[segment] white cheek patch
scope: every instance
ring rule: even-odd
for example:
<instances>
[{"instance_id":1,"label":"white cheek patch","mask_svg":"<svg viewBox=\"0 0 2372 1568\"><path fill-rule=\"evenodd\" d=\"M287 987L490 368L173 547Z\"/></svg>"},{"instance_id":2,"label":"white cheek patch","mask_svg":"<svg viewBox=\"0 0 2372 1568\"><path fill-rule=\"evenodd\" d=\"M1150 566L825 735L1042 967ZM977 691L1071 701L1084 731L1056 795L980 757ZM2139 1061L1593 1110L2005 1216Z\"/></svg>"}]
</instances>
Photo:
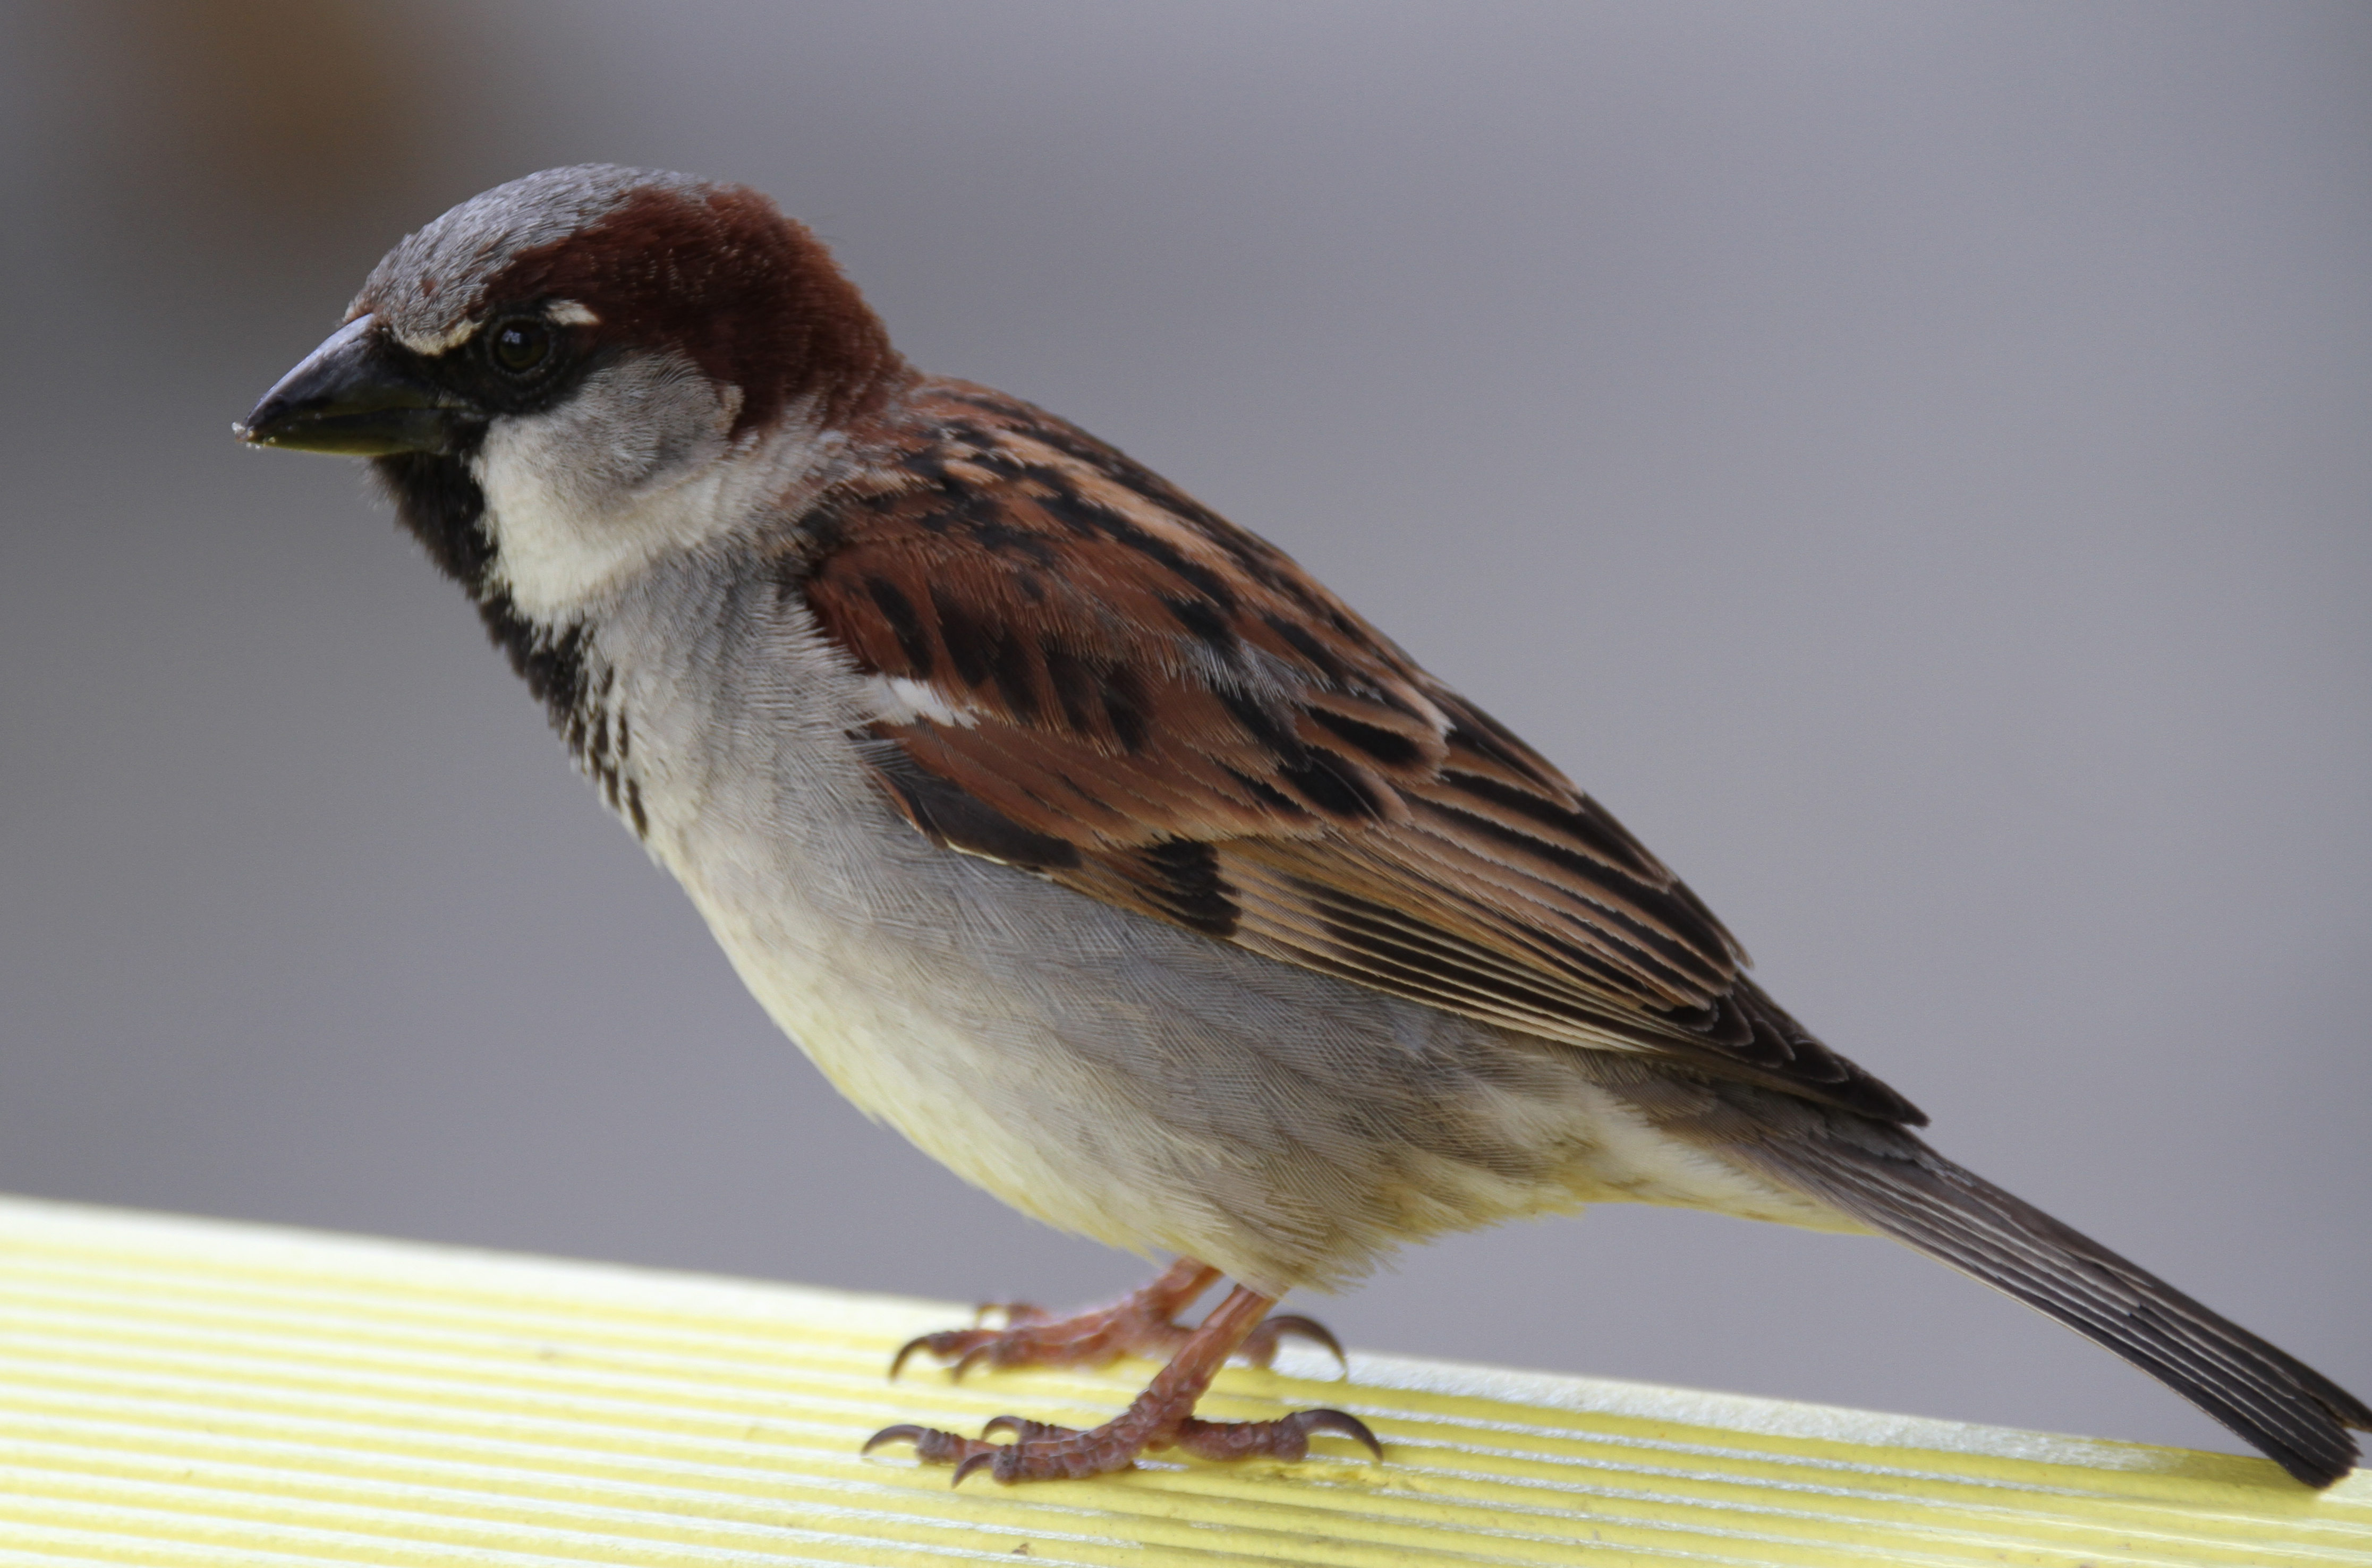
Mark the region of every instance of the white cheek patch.
<instances>
[{"instance_id":1,"label":"white cheek patch","mask_svg":"<svg viewBox=\"0 0 2372 1568\"><path fill-rule=\"evenodd\" d=\"M612 596L666 554L694 549L760 518L814 469L825 444L806 427L781 428L758 450L737 449L727 441L738 400L678 354L639 354L599 370L554 408L494 421L471 467L486 500L486 519L497 548L491 575L522 614L554 625L576 617Z\"/></svg>"},{"instance_id":2,"label":"white cheek patch","mask_svg":"<svg viewBox=\"0 0 2372 1568\"><path fill-rule=\"evenodd\" d=\"M959 703L948 694L926 683L901 677L876 675L866 681L866 692L880 721L895 724L912 723L919 718L951 727L971 727L980 721L980 711Z\"/></svg>"}]
</instances>

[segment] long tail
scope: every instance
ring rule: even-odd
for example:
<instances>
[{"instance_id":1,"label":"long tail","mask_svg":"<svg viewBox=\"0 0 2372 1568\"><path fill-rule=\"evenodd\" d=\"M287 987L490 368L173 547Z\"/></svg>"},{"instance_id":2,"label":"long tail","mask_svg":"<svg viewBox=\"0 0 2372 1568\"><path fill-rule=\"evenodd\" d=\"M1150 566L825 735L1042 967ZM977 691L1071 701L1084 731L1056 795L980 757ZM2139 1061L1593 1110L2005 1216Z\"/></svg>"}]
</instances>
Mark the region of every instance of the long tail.
<instances>
[{"instance_id":1,"label":"long tail","mask_svg":"<svg viewBox=\"0 0 2372 1568\"><path fill-rule=\"evenodd\" d=\"M1729 1152L1938 1260L2029 1304L2127 1360L2189 1400L2311 1487L2326 1487L2349 1473L2359 1456L2349 1429L2372 1430L2372 1409L2297 1360L2025 1202L1936 1154L1908 1133L1898 1133L1900 1152L1873 1149L1854 1141L1817 1135L1757 1140Z\"/></svg>"}]
</instances>

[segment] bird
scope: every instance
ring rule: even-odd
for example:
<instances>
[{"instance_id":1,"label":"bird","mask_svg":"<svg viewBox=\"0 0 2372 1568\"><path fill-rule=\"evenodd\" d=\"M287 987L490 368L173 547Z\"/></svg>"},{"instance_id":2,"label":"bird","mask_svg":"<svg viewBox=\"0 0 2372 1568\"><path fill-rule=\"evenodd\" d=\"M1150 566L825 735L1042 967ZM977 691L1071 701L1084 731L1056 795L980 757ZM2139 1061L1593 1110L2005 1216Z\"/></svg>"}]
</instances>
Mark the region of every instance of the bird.
<instances>
[{"instance_id":1,"label":"bird","mask_svg":"<svg viewBox=\"0 0 2372 1568\"><path fill-rule=\"evenodd\" d=\"M1098 1365L1134 1353L1165 1363L1140 1396L1102 1425L1076 1430L1000 1416L977 1435L893 1424L867 1443L1009 1482L1116 1472L1150 1452L1300 1460L1319 1433L1384 1450L1355 1415L1321 1408L1260 1422L1202 1421L1195 1403L1231 1356L1264 1362L1287 1335L1340 1350L1311 1319L1272 1310L1287 1292L1343 1288L1404 1244L1600 1202L1646 1202L1897 1240L2029 1304L2157 1378L2313 1488L2348 1473L2372 1410L2313 1369L1930 1147L1917 1106L1820 1040L1764 993L1738 941L1670 869L1544 757L1406 654L1282 552L1079 427L1009 394L914 369L821 242L757 190L673 172L589 164L535 172L466 200L392 247L331 334L233 427L246 444L366 459L401 523L463 591L605 804L683 888L759 1003L841 1092L965 1179L1048 1224L1172 1263L1144 1290L1071 1317L1026 1307L906 1345L954 1366ZM1221 1282L1227 1292L1192 1327L1181 1319Z\"/></svg>"}]
</instances>

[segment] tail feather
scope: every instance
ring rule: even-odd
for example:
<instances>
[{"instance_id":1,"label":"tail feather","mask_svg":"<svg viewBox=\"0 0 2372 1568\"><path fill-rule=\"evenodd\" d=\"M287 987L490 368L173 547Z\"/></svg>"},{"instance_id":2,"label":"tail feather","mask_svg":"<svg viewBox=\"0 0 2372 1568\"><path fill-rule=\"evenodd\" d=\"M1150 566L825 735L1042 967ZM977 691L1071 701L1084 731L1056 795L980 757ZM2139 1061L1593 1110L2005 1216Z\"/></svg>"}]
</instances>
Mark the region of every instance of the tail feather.
<instances>
[{"instance_id":1,"label":"tail feather","mask_svg":"<svg viewBox=\"0 0 2372 1568\"><path fill-rule=\"evenodd\" d=\"M1736 1151L1773 1175L1884 1233L2037 1308L2109 1349L2172 1388L2311 1486L2326 1487L2352 1470L2359 1455L2349 1429L2372 1430L2372 1410L2317 1372L2110 1250L1902 1133L1901 1152L1882 1151L1829 1136L1773 1138Z\"/></svg>"}]
</instances>

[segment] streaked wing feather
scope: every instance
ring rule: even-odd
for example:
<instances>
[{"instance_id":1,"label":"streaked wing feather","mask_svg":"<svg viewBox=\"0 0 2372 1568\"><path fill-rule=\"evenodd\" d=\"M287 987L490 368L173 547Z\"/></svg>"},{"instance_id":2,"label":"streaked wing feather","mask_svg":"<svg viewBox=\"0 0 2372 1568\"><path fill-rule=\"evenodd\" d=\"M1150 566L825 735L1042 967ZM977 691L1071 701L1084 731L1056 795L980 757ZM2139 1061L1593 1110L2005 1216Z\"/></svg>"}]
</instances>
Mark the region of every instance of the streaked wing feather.
<instances>
[{"instance_id":1,"label":"streaked wing feather","mask_svg":"<svg viewBox=\"0 0 2372 1568\"><path fill-rule=\"evenodd\" d=\"M1805 1032L1745 976L1745 952L1692 892L1599 807L1521 741L1427 674L1273 548L1224 521L1109 447L1029 405L959 383L936 382L916 410L934 434L842 487L796 573L822 628L884 691L871 736L886 791L916 829L954 848L1021 865L1087 895L1181 924L1258 953L1511 1028L1599 1049L1658 1051L1903 1122L1924 1122L1916 1109Z\"/></svg>"}]
</instances>

